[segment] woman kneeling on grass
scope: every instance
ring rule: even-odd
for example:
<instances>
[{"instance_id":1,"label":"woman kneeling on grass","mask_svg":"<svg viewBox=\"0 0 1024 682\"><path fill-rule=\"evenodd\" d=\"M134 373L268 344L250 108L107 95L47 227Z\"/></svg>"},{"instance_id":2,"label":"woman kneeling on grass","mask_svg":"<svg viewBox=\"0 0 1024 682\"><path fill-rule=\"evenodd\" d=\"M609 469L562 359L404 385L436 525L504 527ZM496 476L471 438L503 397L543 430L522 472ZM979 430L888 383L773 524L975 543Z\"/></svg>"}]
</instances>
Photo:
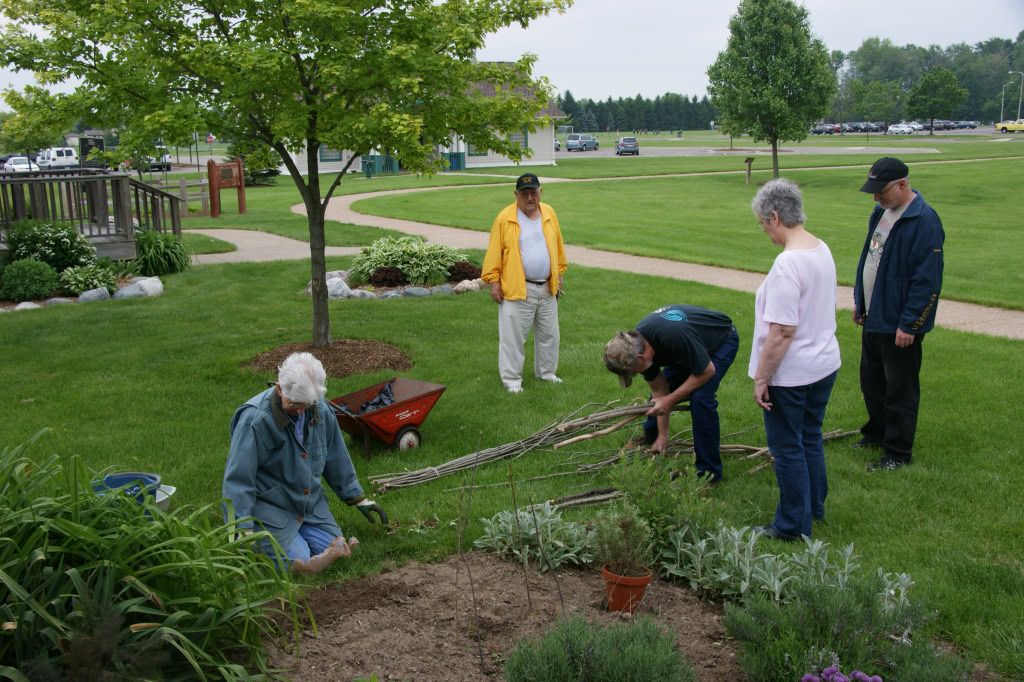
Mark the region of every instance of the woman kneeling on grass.
<instances>
[{"instance_id":1,"label":"woman kneeling on grass","mask_svg":"<svg viewBox=\"0 0 1024 682\"><path fill-rule=\"evenodd\" d=\"M231 445L225 468L222 495L232 503L238 529L247 533L254 529L268 531L286 555L286 562L294 571L305 574L319 573L336 560L349 555L356 538L346 539L331 512L321 478L347 504L355 507L373 524L375 512L385 526L388 520L382 508L364 495L333 411L325 399L326 373L320 361L308 353L293 353L280 365L277 383L238 408L231 421ZM277 560L277 553L268 536L257 543L263 552ZM231 518L225 504L225 519Z\"/></svg>"},{"instance_id":2,"label":"woman kneeling on grass","mask_svg":"<svg viewBox=\"0 0 1024 682\"><path fill-rule=\"evenodd\" d=\"M800 189L787 179L776 179L765 184L751 203L760 227L775 244L783 247L766 278L756 292L754 337L748 373L754 380L754 399L763 410L768 445L773 457L780 497L773 522L755 529L770 538L793 540L812 535L812 520L823 518L827 484L822 433L823 416L841 363L836 331L836 268L828 245L805 230Z\"/></svg>"}]
</instances>

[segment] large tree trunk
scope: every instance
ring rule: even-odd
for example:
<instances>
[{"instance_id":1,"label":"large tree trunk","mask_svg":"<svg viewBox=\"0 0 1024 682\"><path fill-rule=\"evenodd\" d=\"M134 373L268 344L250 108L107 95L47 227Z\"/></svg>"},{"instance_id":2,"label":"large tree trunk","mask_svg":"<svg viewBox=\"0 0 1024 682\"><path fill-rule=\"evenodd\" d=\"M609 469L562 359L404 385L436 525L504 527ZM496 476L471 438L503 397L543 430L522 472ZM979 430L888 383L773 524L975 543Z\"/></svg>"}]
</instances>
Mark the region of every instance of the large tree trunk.
<instances>
[{"instance_id":1,"label":"large tree trunk","mask_svg":"<svg viewBox=\"0 0 1024 682\"><path fill-rule=\"evenodd\" d=\"M772 148L773 168L773 179L779 179L778 147L778 138L772 138L771 141Z\"/></svg>"}]
</instances>

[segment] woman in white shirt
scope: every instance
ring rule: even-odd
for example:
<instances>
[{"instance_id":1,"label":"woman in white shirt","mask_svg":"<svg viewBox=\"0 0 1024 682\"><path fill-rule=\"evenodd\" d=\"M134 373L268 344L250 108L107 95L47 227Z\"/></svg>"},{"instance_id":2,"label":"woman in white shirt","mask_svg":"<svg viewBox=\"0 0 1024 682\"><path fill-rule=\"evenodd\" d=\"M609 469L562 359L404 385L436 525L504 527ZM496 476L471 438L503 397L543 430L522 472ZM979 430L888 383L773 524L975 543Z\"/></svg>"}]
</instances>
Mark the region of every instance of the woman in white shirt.
<instances>
[{"instance_id":1,"label":"woman in white shirt","mask_svg":"<svg viewBox=\"0 0 1024 682\"><path fill-rule=\"evenodd\" d=\"M812 520L823 518L827 484L822 434L824 414L841 362L836 332L836 268L827 244L805 230L801 192L793 182L780 178L766 183L751 203L760 227L775 245L784 247L756 294L754 335L748 374L754 381L754 399L763 410L767 438L781 495L772 523L756 528L770 538L793 540L812 535Z\"/></svg>"}]
</instances>

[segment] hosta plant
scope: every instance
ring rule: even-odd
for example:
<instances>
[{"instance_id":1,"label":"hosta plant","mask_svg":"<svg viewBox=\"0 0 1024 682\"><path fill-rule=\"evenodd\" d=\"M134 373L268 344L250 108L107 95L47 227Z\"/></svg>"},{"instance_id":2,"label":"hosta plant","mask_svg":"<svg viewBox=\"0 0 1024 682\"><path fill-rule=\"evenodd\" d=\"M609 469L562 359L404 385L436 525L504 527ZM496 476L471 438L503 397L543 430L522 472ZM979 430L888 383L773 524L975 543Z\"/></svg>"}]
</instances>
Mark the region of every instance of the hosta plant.
<instances>
[{"instance_id":1,"label":"hosta plant","mask_svg":"<svg viewBox=\"0 0 1024 682\"><path fill-rule=\"evenodd\" d=\"M447 280L449 270L455 262L466 259L466 255L461 253L450 247L439 244L428 244L417 237L407 236L398 238L382 238L363 248L353 261L351 271L366 282L378 268L387 267L399 268L411 284L418 285L443 282Z\"/></svg>"},{"instance_id":2,"label":"hosta plant","mask_svg":"<svg viewBox=\"0 0 1024 682\"><path fill-rule=\"evenodd\" d=\"M111 293L117 290L117 276L112 266L96 263L91 265L81 266L74 266L66 269L60 276L60 285L62 289L76 296L86 291L102 287L107 289Z\"/></svg>"}]
</instances>

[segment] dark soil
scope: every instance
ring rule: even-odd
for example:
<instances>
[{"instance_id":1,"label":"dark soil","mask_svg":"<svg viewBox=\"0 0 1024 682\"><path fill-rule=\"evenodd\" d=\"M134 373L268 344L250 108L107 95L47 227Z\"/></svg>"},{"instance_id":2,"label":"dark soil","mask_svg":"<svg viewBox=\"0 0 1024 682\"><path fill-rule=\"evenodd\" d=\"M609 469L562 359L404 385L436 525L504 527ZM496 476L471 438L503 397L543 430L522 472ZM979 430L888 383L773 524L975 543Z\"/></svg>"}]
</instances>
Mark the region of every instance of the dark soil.
<instances>
[{"instance_id":1,"label":"dark soil","mask_svg":"<svg viewBox=\"0 0 1024 682\"><path fill-rule=\"evenodd\" d=\"M557 622L561 613L560 597L552 573L539 574L529 570L531 609L528 602L521 566L475 551L466 555L475 589L478 625L475 621L466 567L456 555L434 565L411 562L392 573L314 588L306 594L320 637L316 638L308 622L303 623L298 662L290 645L280 648L270 645L273 665L288 669L285 675L296 682L332 682L371 678L422 682L500 680L504 656L520 638L539 636ZM736 662L736 646L727 638L721 623L722 607L696 598L693 593L679 585L653 580L637 613L654 617L662 626L675 628L677 647L696 666L698 682L734 682L745 679ZM624 620L624 616L605 610L605 588L598 569L560 571L556 574L567 614L579 613L589 620L608 623ZM482 669L478 654L477 631L483 651Z\"/></svg>"},{"instance_id":2,"label":"dark soil","mask_svg":"<svg viewBox=\"0 0 1024 682\"><path fill-rule=\"evenodd\" d=\"M411 369L413 365L410 359L396 347L374 340L358 340L343 339L334 341L330 346L315 346L310 342L284 345L258 355L249 362L248 366L255 370L276 375L278 368L290 354L298 352L310 352L322 363L328 376L334 378L342 378L352 375L371 372L381 369L404 371Z\"/></svg>"}]
</instances>

